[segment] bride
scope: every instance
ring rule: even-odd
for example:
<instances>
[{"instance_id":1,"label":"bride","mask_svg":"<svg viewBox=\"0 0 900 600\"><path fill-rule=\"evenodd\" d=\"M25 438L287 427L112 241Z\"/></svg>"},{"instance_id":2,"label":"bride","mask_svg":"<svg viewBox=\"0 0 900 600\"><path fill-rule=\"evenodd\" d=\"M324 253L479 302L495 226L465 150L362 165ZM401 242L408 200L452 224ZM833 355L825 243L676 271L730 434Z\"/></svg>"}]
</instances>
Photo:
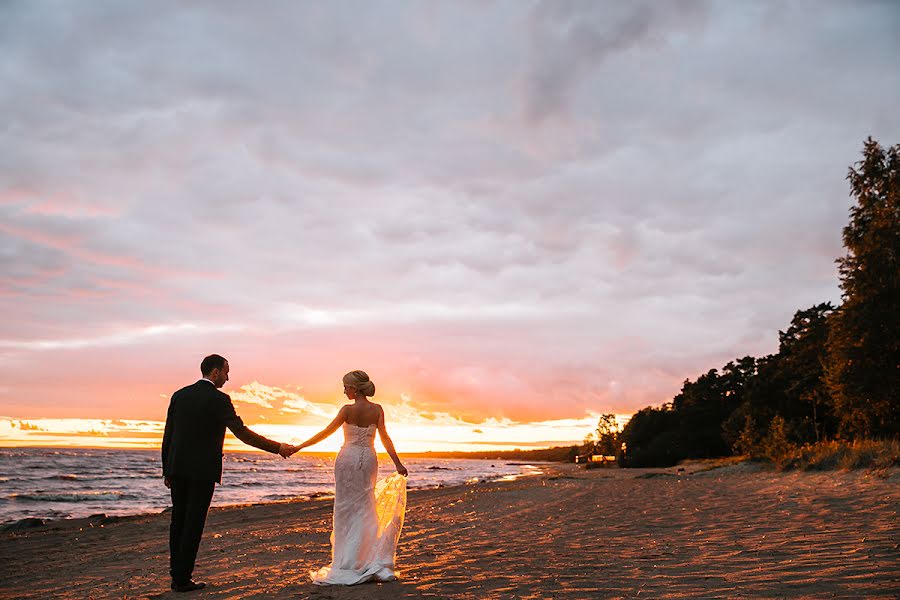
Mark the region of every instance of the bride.
<instances>
[{"instance_id":1,"label":"bride","mask_svg":"<svg viewBox=\"0 0 900 600\"><path fill-rule=\"evenodd\" d=\"M343 376L344 394L354 403L344 405L330 424L322 431L294 448L295 452L325 439L342 426L344 434L344 443L335 460L334 468L335 482L331 565L309 573L313 582L322 585L352 585L369 581L388 581L396 579L394 568L396 547L404 519L407 469L402 464L387 433L383 408L367 399L375 394L375 387L365 372L357 370ZM376 482L378 466L374 443L376 430L398 473Z\"/></svg>"}]
</instances>

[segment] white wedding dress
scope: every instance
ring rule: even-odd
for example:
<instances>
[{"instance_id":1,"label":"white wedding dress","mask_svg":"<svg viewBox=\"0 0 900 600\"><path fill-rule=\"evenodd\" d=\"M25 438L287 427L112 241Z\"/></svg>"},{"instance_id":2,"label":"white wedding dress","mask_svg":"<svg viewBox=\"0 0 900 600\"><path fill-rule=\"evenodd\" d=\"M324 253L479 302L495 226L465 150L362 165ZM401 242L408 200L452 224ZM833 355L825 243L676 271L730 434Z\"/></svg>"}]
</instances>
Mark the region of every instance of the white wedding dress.
<instances>
[{"instance_id":1,"label":"white wedding dress","mask_svg":"<svg viewBox=\"0 0 900 600\"><path fill-rule=\"evenodd\" d=\"M322 585L352 585L370 581L388 581L396 579L394 568L396 548L404 520L406 501L406 478L396 473L376 482L378 466L374 443L376 424L365 427L343 423L345 441L335 460L335 492L332 536L332 560L331 565L309 573L313 582Z\"/></svg>"}]
</instances>

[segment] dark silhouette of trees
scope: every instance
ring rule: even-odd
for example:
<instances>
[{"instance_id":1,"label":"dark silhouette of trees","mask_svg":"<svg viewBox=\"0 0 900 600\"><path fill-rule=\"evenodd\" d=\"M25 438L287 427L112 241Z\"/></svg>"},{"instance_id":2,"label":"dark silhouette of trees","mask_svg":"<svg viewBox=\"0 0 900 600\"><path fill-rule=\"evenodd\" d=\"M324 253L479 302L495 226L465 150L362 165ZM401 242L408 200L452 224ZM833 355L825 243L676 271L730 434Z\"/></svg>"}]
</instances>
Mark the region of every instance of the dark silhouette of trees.
<instances>
[{"instance_id":1,"label":"dark silhouette of trees","mask_svg":"<svg viewBox=\"0 0 900 600\"><path fill-rule=\"evenodd\" d=\"M713 369L697 378L694 382L686 379L680 393L668 404L659 409L648 407L635 414L619 436L626 446L618 462L624 466L668 466L687 458L706 458L727 455L731 453L731 445L725 435L722 423L741 405L745 386L756 371L756 359L748 356L726 364L721 371Z\"/></svg>"},{"instance_id":2,"label":"dark silhouette of trees","mask_svg":"<svg viewBox=\"0 0 900 600\"><path fill-rule=\"evenodd\" d=\"M788 329L779 333L779 350L777 354L766 356L756 361L756 373L746 383L741 404L723 422L723 436L731 448L741 453L756 454L758 445L763 443L772 428L773 419L778 417L782 420L778 427L780 435L785 434L792 442L800 444L832 438L837 430L837 421L824 379L822 363L824 359L828 328L828 319L834 309L830 303L823 303L804 310L796 312Z\"/></svg>"},{"instance_id":3,"label":"dark silhouette of trees","mask_svg":"<svg viewBox=\"0 0 900 600\"><path fill-rule=\"evenodd\" d=\"M596 437L595 451L599 454L606 456L614 456L618 453L620 444L619 439L619 427L614 414L604 414L599 418L597 428L595 433Z\"/></svg>"},{"instance_id":4,"label":"dark silhouette of trees","mask_svg":"<svg viewBox=\"0 0 900 600\"><path fill-rule=\"evenodd\" d=\"M844 303L838 308L826 302L796 312L787 330L779 332L779 352L758 359L747 356L701 375L694 381L687 380L672 402L659 408L647 407L637 412L619 436L621 466L670 466L683 459L724 456L736 452L769 457L783 454L788 447L838 438L857 439L900 435L900 144L885 150L870 138L866 141L862 160L848 173L852 195L858 198L843 236L848 255L838 260Z\"/></svg>"},{"instance_id":5,"label":"dark silhouette of trees","mask_svg":"<svg viewBox=\"0 0 900 600\"><path fill-rule=\"evenodd\" d=\"M682 457L682 452L677 435L677 415L670 405L664 405L660 408L647 407L635 413L625 427L621 436L625 445L617 460L620 466L631 467L670 466L676 464Z\"/></svg>"},{"instance_id":6,"label":"dark silhouette of trees","mask_svg":"<svg viewBox=\"0 0 900 600\"><path fill-rule=\"evenodd\" d=\"M679 428L679 445L683 454L682 458L706 458L726 455L730 453L730 446L723 433L723 423L743 402L745 388L756 371L756 359L748 356L728 363L723 367L721 373L714 369L699 377L696 382L685 381L681 391L672 401L673 410L678 414Z\"/></svg>"},{"instance_id":7,"label":"dark silhouette of trees","mask_svg":"<svg viewBox=\"0 0 900 600\"><path fill-rule=\"evenodd\" d=\"M434 451L415 453L404 453L404 456L423 458L450 458L473 459L502 460L564 462L574 462L575 458L579 452L579 446L563 446L535 449L524 449L481 451Z\"/></svg>"},{"instance_id":8,"label":"dark silhouette of trees","mask_svg":"<svg viewBox=\"0 0 900 600\"><path fill-rule=\"evenodd\" d=\"M843 229L843 240L848 254L838 260L843 302L834 316L828 341L827 379L841 424L841 433L846 437L896 436L900 433L900 144L886 150L870 138L866 141L862 160L849 170L848 179L857 205L851 208L850 223Z\"/></svg>"},{"instance_id":9,"label":"dark silhouette of trees","mask_svg":"<svg viewBox=\"0 0 900 600\"><path fill-rule=\"evenodd\" d=\"M600 416L596 430L587 434L580 449L580 455L585 456L601 455L604 456L616 456L619 452L620 446L619 435L620 437L619 427L614 414L605 414Z\"/></svg>"},{"instance_id":10,"label":"dark silhouette of trees","mask_svg":"<svg viewBox=\"0 0 900 600\"><path fill-rule=\"evenodd\" d=\"M777 411L795 428L798 441L803 442L819 441L832 438L836 435L838 422L834 412L834 406L824 378L824 365L826 358L826 347L829 331L829 319L836 308L827 302L796 312L789 328L783 332L779 332L779 354L780 382L783 387L784 405Z\"/></svg>"}]
</instances>

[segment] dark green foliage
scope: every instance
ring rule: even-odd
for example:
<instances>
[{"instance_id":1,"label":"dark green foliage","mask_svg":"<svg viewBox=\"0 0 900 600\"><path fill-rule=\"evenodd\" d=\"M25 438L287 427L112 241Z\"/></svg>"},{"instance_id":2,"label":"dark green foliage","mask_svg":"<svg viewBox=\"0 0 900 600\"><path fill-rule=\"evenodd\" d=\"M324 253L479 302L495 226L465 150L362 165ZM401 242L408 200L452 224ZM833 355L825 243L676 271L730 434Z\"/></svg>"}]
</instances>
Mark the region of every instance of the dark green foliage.
<instances>
[{"instance_id":1,"label":"dark green foliage","mask_svg":"<svg viewBox=\"0 0 900 600\"><path fill-rule=\"evenodd\" d=\"M605 414L600 416L596 430L587 434L580 450L581 455L593 455L616 456L620 450L619 427L614 414Z\"/></svg>"},{"instance_id":2,"label":"dark green foliage","mask_svg":"<svg viewBox=\"0 0 900 600\"><path fill-rule=\"evenodd\" d=\"M782 416L776 414L768 423L765 430L761 430L756 422L748 416L744 428L740 433L734 445L736 452L756 460L766 460L781 467L785 467L799 447L793 440L792 428Z\"/></svg>"},{"instance_id":3,"label":"dark green foliage","mask_svg":"<svg viewBox=\"0 0 900 600\"><path fill-rule=\"evenodd\" d=\"M623 466L669 466L682 459L717 457L736 452L779 462L796 449L842 436L851 439L900 436L900 145L886 151L871 139L865 143L864 158L849 174L852 194L859 203L851 209L851 221L844 230L844 243L849 254L838 260L844 302L838 309L826 302L796 312L787 330L779 333L779 352L759 359L748 356L703 374L694 381L687 380L673 402L660 408L649 407L637 412L619 436L625 449L618 462Z\"/></svg>"},{"instance_id":4,"label":"dark green foliage","mask_svg":"<svg viewBox=\"0 0 900 600\"><path fill-rule=\"evenodd\" d=\"M647 407L634 414L624 429L621 436L626 445L618 457L618 465L627 467L672 466L680 459L681 452L676 438L677 416L669 404L659 408Z\"/></svg>"},{"instance_id":5,"label":"dark green foliage","mask_svg":"<svg viewBox=\"0 0 900 600\"><path fill-rule=\"evenodd\" d=\"M563 446L528 450L519 449L500 451L479 451L469 452L459 451L412 453L404 453L404 456L424 458L456 458L502 460L562 462L574 462L576 456L579 452L579 446Z\"/></svg>"},{"instance_id":6,"label":"dark green foliage","mask_svg":"<svg viewBox=\"0 0 900 600\"><path fill-rule=\"evenodd\" d=\"M788 403L788 398L785 391L787 386L783 378L783 361L779 355L770 355L756 360L756 376L748 381L743 392L740 404L736 408L722 423L723 438L732 450L739 446L744 449L748 448L748 435L758 440L765 434L773 417L781 412Z\"/></svg>"},{"instance_id":7,"label":"dark green foliage","mask_svg":"<svg viewBox=\"0 0 900 600\"><path fill-rule=\"evenodd\" d=\"M833 308L826 303L796 313L788 330L780 333L779 353L758 359L748 356L728 363L720 371L713 369L693 381L687 380L671 404L659 409L646 408L636 414L620 436L627 448L621 464L627 466L662 466L674 464L680 460L728 456L735 451L768 459L774 445L814 442L834 432L837 423L823 378L821 363L827 334L827 319ZM777 441L772 436L771 431L777 432Z\"/></svg>"},{"instance_id":8,"label":"dark green foliage","mask_svg":"<svg viewBox=\"0 0 900 600\"><path fill-rule=\"evenodd\" d=\"M823 363L828 332L828 320L835 308L829 303L824 303L796 312L788 329L779 333L779 353L756 360L757 373L747 383L740 406L723 421L723 435L731 447L736 449L739 444L743 453L750 453L746 446L748 433L755 430L760 438L770 427L773 418L780 416L784 421L791 440L797 443L809 443L832 437L838 428L833 405L824 380Z\"/></svg>"},{"instance_id":9,"label":"dark green foliage","mask_svg":"<svg viewBox=\"0 0 900 600\"><path fill-rule=\"evenodd\" d=\"M634 415L621 434L621 441L625 442L625 449L620 460L622 466L667 466L687 458L710 458L731 454L731 446L723 431L723 422L741 405L744 389L756 371L756 360L749 356L727 363L720 372L714 368L694 381L687 380L671 404L660 409L646 408Z\"/></svg>"},{"instance_id":10,"label":"dark green foliage","mask_svg":"<svg viewBox=\"0 0 900 600\"><path fill-rule=\"evenodd\" d=\"M620 443L619 438L619 428L614 414L603 414L599 419L596 431L596 444L595 449L596 453L606 456L615 456L619 450Z\"/></svg>"},{"instance_id":11,"label":"dark green foliage","mask_svg":"<svg viewBox=\"0 0 900 600\"><path fill-rule=\"evenodd\" d=\"M730 454L730 445L723 431L723 422L742 404L745 388L756 372L756 359L748 356L724 365L721 374L714 369L699 377L696 382L686 381L681 391L673 400L673 408L678 415L679 432L679 447L684 458L706 458L724 456Z\"/></svg>"},{"instance_id":12,"label":"dark green foliage","mask_svg":"<svg viewBox=\"0 0 900 600\"><path fill-rule=\"evenodd\" d=\"M795 313L788 330L779 333L779 353L758 359L748 356L728 363L720 371L713 369L693 381L687 380L671 405L672 418L668 430L656 432L656 438L632 440L633 430L626 426L622 440L646 462L645 456L662 456L664 462L673 463L683 459L721 457L737 452L763 458L770 458L772 443L770 432L775 429L780 440L794 444L812 443L835 435L838 422L824 378L823 367L829 319L835 309L830 303L823 303ZM647 449L662 444L671 445L667 451Z\"/></svg>"},{"instance_id":13,"label":"dark green foliage","mask_svg":"<svg viewBox=\"0 0 900 600\"><path fill-rule=\"evenodd\" d=\"M596 436L594 432L589 432L585 437L583 441L582 445L579 450L579 454L584 456L588 456L593 455L596 451L597 442L596 441Z\"/></svg>"},{"instance_id":14,"label":"dark green foliage","mask_svg":"<svg viewBox=\"0 0 900 600\"><path fill-rule=\"evenodd\" d=\"M849 438L891 436L900 435L900 144L886 150L870 138L866 142L862 160L848 174L852 193L858 204L851 208L850 223L844 228L843 239L848 254L838 262L844 301L832 320L828 343L827 380L841 424L841 434Z\"/></svg>"},{"instance_id":15,"label":"dark green foliage","mask_svg":"<svg viewBox=\"0 0 900 600\"><path fill-rule=\"evenodd\" d=\"M776 412L792 423L798 442L816 442L833 437L837 431L838 421L834 411L834 406L824 378L823 365L826 359L826 347L829 330L829 320L835 309L830 303L823 303L796 313L787 331L779 333L779 381L783 387L784 403Z\"/></svg>"},{"instance_id":16,"label":"dark green foliage","mask_svg":"<svg viewBox=\"0 0 900 600\"><path fill-rule=\"evenodd\" d=\"M776 415L769 424L767 435L762 441L763 456L772 462L778 465L784 465L785 462L796 449L796 445L791 442L789 432L789 427L785 420L779 415Z\"/></svg>"}]
</instances>

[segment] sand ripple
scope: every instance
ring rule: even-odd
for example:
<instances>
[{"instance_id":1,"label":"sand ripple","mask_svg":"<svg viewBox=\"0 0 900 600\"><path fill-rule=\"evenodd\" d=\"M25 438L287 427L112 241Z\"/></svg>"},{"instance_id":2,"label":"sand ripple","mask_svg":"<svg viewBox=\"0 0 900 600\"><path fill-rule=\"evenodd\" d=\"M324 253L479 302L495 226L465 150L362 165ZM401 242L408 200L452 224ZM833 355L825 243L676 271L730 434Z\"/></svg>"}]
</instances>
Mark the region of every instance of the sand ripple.
<instances>
[{"instance_id":1,"label":"sand ripple","mask_svg":"<svg viewBox=\"0 0 900 600\"><path fill-rule=\"evenodd\" d=\"M213 510L195 576L212 584L202 598L307 598L311 599L468 598L899 598L900 590L900 481L859 472L777 474L726 468L707 472L580 470L564 465L548 475L517 481L413 492L398 552L399 582L344 588L319 588L307 583L305 572L328 563L331 502L327 500ZM167 597L166 515L131 518L101 527L79 522L0 537L0 598L100 598Z\"/></svg>"}]
</instances>

